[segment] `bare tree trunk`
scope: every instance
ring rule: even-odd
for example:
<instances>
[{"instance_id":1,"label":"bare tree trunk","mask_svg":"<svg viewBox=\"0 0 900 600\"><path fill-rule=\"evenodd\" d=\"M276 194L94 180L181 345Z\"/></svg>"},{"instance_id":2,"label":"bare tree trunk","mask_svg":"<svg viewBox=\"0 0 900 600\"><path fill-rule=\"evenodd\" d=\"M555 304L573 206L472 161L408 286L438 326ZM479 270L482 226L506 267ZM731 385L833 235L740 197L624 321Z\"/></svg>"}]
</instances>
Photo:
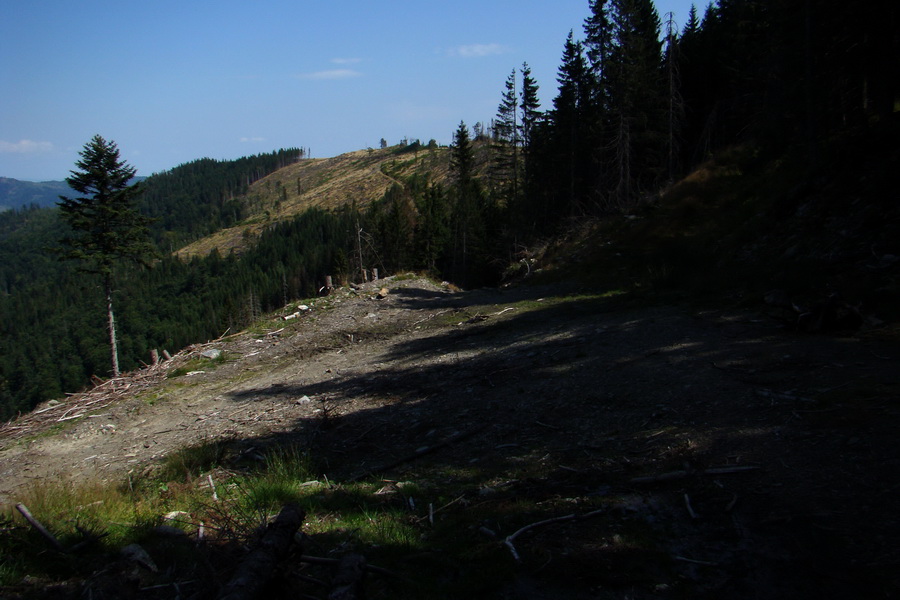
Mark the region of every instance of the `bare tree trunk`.
<instances>
[{"instance_id":1,"label":"bare tree trunk","mask_svg":"<svg viewBox=\"0 0 900 600\"><path fill-rule=\"evenodd\" d=\"M363 231L359 224L358 218L356 222L357 236L357 251L362 282L366 282L367 280L366 270L364 265L363 256L361 245L361 237Z\"/></svg>"},{"instance_id":2,"label":"bare tree trunk","mask_svg":"<svg viewBox=\"0 0 900 600\"><path fill-rule=\"evenodd\" d=\"M112 278L111 274L107 273L104 278L104 282L107 306L108 330L111 357L112 375L113 378L118 377L120 373L119 368L117 345L117 340L113 307L113 299Z\"/></svg>"}]
</instances>

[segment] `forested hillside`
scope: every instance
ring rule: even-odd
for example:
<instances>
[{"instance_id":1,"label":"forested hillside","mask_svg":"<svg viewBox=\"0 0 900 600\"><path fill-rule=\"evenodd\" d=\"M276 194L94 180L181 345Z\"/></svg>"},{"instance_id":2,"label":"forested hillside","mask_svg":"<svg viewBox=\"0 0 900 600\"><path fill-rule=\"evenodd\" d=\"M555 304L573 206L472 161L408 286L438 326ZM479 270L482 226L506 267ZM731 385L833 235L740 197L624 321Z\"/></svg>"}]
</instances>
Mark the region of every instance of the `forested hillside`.
<instances>
[{"instance_id":1,"label":"forested hillside","mask_svg":"<svg viewBox=\"0 0 900 600\"><path fill-rule=\"evenodd\" d=\"M141 210L157 220L151 233L164 258L152 269L122 271L119 291L123 367L134 368L154 348L172 349L246 325L260 313L316 291L327 273L341 280L359 279L364 269L425 271L467 287L497 283L518 264L528 274L539 247L589 221L602 224L600 237L586 238L578 252L598 259L579 268L603 274L603 283L631 290L646 285L648 270L671 287L726 272L740 293L778 283L806 287L789 293L839 293L886 305L896 298L897 208L886 200L900 112L898 8L886 2L879 11L853 11L835 2L720 0L679 27L648 0L592 0L583 32L561 32L561 58L556 89L535 80L526 63L498 85L498 109L488 125L459 123L450 150L414 143L348 154L337 163L306 159L298 148L235 161L199 160L147 179ZM0 214L0 415L9 416L106 374L101 298L95 284L40 250L63 235L54 211L22 210ZM672 186L700 166L692 178Z\"/></svg>"},{"instance_id":2,"label":"forested hillside","mask_svg":"<svg viewBox=\"0 0 900 600\"><path fill-rule=\"evenodd\" d=\"M99 282L76 270L76 265L61 262L56 250L67 229L57 209L32 207L0 213L0 412L6 418L39 402L85 386L93 375L102 376L110 372L105 347L102 308L103 300ZM237 313L209 312L206 318L196 319L196 311L205 304L200 296L218 288L191 283L205 280L207 271L221 275L213 256L208 267L197 262L187 265L167 257L149 271L122 270L116 295L120 303L121 339L123 364L127 370L138 366L140 360L147 360L149 348L179 347L191 341L220 334L220 322L236 322L244 317ZM234 161L198 160L152 176L143 183L142 212L155 219L151 234L161 248L178 246L242 217L243 207L232 199L259 178L302 157L299 149L288 149ZM221 292L222 297L239 298L243 279L228 271L230 289Z\"/></svg>"},{"instance_id":3,"label":"forested hillside","mask_svg":"<svg viewBox=\"0 0 900 600\"><path fill-rule=\"evenodd\" d=\"M21 181L6 177L0 177L0 212L7 210L27 208L32 206L47 207L55 205L60 194L68 193L68 187L64 182L56 181L37 182Z\"/></svg>"}]
</instances>

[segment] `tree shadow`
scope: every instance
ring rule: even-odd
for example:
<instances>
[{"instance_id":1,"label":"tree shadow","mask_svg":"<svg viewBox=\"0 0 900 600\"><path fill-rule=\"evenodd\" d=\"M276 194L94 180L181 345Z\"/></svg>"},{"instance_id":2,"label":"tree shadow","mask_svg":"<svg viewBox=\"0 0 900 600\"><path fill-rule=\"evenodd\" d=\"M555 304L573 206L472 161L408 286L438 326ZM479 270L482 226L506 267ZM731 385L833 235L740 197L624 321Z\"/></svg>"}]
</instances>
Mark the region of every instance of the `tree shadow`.
<instances>
[{"instance_id":1,"label":"tree shadow","mask_svg":"<svg viewBox=\"0 0 900 600\"><path fill-rule=\"evenodd\" d=\"M784 598L778 587L807 598L825 591L861 589L858 581L849 582L836 568L843 551L854 546L862 525L850 516L835 527L836 505L821 498L821 489L832 481L819 467L830 460L849 468L861 452L847 454L848 430L811 431L803 411L831 410L820 403L818 390L841 385L848 375L830 366L850 363L859 353L859 340L780 335L772 326L737 313L690 314L682 308L628 309L599 297L545 297L537 290L505 296L396 290L400 303L412 310L461 310L487 317L388 340L377 357L377 370L337 369L329 381L286 383L232 393L234 401L274 395L292 403L306 396L317 410L296 421L291 431L244 440L257 447L308 444L330 482L349 482L363 478L447 482L472 505L493 507L476 513L504 535L563 508L565 497L585 508L608 507L609 517L569 530L570 544L556 536L548 545L555 565L571 565L598 552L598 544L619 557L652 548L665 584L711 596L726 591L728 581L747 587L738 597L751 597L763 591ZM826 507L820 517L796 518L810 502ZM728 577L704 580L697 571L714 564ZM760 468L727 476L708 470L746 466ZM622 585L635 585L644 569L623 574ZM880 592L891 584L882 577L870 581L867 589ZM869 486L872 474L860 471L849 478ZM501 313L497 305L525 301L515 310ZM540 560L542 550L531 545L529 560ZM805 588L800 585L814 575L821 584ZM877 443L888 444L888 429L883 429ZM898 475L878 470L896 486ZM852 501L857 493L847 492L840 501ZM594 537L574 535L587 527Z\"/></svg>"}]
</instances>

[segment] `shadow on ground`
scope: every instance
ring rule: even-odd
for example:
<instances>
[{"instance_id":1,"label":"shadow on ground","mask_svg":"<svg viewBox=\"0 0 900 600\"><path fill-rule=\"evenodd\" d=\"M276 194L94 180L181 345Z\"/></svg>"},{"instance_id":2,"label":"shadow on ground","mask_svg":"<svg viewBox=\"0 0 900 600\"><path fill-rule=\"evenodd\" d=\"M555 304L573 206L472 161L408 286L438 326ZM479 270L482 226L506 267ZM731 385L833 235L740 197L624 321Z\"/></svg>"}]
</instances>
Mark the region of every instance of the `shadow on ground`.
<instances>
[{"instance_id":1,"label":"shadow on ground","mask_svg":"<svg viewBox=\"0 0 900 600\"><path fill-rule=\"evenodd\" d=\"M298 421L290 433L241 441L260 448L300 443L312 449L327 480L338 483L363 478L413 481L437 495L442 486L458 490L467 499L453 510L471 510L471 548L494 544L479 529L506 536L525 524L561 515L604 509L604 517L543 528L517 542L531 583L521 591L522 575L504 592L517 597L699 597L766 598L883 597L900 591L894 571L900 557L890 541L899 533L895 500L900 462L893 438L898 426L896 364L897 348L856 337L837 338L790 335L751 315L724 311L690 311L682 307L628 308L613 300L590 296L540 296L533 290L455 294L412 289L397 291L404 306L421 311L438 311L446 326L425 323L417 334L383 340L377 370L334 372L332 380L308 384L279 384L232 394L237 403L270 396L292 402L307 396L321 408L316 417ZM419 513L429 504L420 498Z\"/></svg>"}]
</instances>

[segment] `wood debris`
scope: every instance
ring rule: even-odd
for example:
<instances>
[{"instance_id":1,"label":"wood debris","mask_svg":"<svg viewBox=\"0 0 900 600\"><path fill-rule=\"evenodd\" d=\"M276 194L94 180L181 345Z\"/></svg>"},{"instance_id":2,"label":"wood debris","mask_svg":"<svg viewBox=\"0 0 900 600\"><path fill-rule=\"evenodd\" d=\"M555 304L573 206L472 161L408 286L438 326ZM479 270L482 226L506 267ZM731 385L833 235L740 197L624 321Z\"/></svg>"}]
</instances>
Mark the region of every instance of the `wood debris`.
<instances>
[{"instance_id":1,"label":"wood debris","mask_svg":"<svg viewBox=\"0 0 900 600\"><path fill-rule=\"evenodd\" d=\"M221 340L221 338L208 343L192 345L173 355L169 359L105 381L95 377L93 389L67 395L64 399L47 401L43 407L0 425L0 439L17 439L39 433L59 423L71 421L108 407L115 403L138 394L161 383L171 371L186 364L192 359L197 357Z\"/></svg>"}]
</instances>

